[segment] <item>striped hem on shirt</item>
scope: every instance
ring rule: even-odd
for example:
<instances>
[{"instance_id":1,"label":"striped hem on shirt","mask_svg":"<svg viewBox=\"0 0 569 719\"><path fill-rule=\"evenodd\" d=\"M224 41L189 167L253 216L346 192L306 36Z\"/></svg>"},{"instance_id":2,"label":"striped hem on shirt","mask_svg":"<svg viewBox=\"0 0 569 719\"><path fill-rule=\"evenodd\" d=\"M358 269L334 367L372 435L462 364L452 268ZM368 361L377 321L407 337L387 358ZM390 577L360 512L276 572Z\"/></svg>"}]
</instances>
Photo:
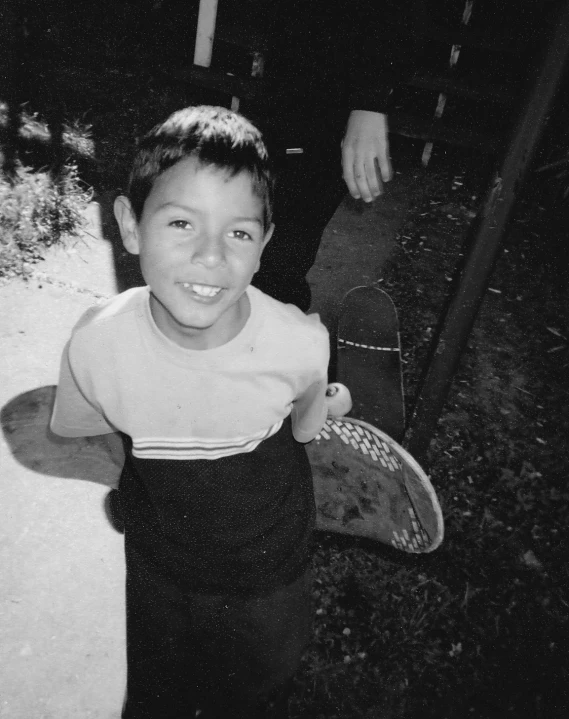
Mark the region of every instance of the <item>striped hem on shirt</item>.
<instances>
[{"instance_id":1,"label":"striped hem on shirt","mask_svg":"<svg viewBox=\"0 0 569 719\"><path fill-rule=\"evenodd\" d=\"M133 438L133 447L132 452L135 457L142 459L183 460L216 459L253 451L261 442L277 433L283 424L283 419L268 429L247 437L238 437L230 439L180 438Z\"/></svg>"}]
</instances>

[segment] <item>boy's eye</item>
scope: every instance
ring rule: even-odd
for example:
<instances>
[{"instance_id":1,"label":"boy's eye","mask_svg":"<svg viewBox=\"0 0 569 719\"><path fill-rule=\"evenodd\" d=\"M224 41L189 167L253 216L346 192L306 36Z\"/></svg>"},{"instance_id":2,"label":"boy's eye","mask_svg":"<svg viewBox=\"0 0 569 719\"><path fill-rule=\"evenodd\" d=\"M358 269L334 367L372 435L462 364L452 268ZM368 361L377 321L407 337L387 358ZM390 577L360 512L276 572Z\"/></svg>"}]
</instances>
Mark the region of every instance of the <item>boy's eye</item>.
<instances>
[{"instance_id":1,"label":"boy's eye","mask_svg":"<svg viewBox=\"0 0 569 719\"><path fill-rule=\"evenodd\" d=\"M238 239L243 240L252 240L252 236L247 232L243 230L233 230L230 234Z\"/></svg>"},{"instance_id":2,"label":"boy's eye","mask_svg":"<svg viewBox=\"0 0 569 719\"><path fill-rule=\"evenodd\" d=\"M189 222L185 220L174 220L169 223L169 226L181 229L186 229L190 227L191 226Z\"/></svg>"}]
</instances>

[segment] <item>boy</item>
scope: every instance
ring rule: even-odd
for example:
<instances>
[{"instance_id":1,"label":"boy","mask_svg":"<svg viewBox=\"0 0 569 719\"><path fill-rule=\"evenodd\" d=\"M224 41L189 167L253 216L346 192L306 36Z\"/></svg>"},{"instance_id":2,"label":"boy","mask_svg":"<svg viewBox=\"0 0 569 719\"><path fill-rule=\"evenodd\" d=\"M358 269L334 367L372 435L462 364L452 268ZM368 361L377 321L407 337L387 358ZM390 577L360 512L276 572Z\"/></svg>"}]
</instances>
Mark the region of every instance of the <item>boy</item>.
<instances>
[{"instance_id":1,"label":"boy","mask_svg":"<svg viewBox=\"0 0 569 719\"><path fill-rule=\"evenodd\" d=\"M120 488L125 527L128 674L124 719L193 717L199 707L202 717L286 717L287 689L310 635L310 543L315 514L311 472L303 444L316 436L327 417L326 389L329 354L328 334L316 315L306 316L294 306L279 303L249 285L274 228L271 222L273 183L267 152L259 132L247 120L225 109L204 106L181 110L148 133L139 143L127 194L116 199L115 213L126 250L139 256L142 273L148 286L131 289L84 314L65 349L52 423L53 431L66 437L122 433L127 450Z\"/></svg>"}]
</instances>

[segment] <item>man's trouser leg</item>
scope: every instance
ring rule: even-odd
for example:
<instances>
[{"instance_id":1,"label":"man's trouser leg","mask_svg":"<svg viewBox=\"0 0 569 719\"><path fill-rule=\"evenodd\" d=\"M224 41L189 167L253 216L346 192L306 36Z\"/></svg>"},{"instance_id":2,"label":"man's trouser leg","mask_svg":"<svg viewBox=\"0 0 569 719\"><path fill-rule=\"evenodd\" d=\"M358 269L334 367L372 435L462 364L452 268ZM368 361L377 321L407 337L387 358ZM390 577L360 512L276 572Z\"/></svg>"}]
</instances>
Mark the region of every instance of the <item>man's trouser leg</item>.
<instances>
[{"instance_id":1,"label":"man's trouser leg","mask_svg":"<svg viewBox=\"0 0 569 719\"><path fill-rule=\"evenodd\" d=\"M313 147L306 147L304 154L284 156L278 170L274 220L275 230L272 238L263 252L260 269L253 279L252 284L280 301L295 304L304 311L308 310L311 300L310 290L306 277L316 258L323 232L347 191L342 177L340 143L336 137L326 136L314 141Z\"/></svg>"}]
</instances>

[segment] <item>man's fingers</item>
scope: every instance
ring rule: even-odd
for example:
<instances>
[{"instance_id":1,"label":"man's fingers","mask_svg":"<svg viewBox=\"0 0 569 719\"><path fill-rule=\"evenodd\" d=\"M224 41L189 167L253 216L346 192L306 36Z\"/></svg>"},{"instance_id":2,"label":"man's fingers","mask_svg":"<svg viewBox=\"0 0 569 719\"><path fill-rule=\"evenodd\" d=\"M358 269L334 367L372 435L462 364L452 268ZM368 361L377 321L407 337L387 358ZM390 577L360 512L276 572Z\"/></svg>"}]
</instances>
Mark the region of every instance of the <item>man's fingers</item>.
<instances>
[{"instance_id":1,"label":"man's fingers","mask_svg":"<svg viewBox=\"0 0 569 719\"><path fill-rule=\"evenodd\" d=\"M371 202L382 193L382 186L381 175L374 156L362 157L356 154L353 161L352 165L347 167L348 172L345 178L351 193L353 197L357 199L361 198L364 202ZM357 190L354 194L346 177L349 177Z\"/></svg>"},{"instance_id":2,"label":"man's fingers","mask_svg":"<svg viewBox=\"0 0 569 719\"><path fill-rule=\"evenodd\" d=\"M351 145L344 145L342 149L343 178L353 199L361 199L366 202L370 202L381 193L380 184L373 162L374 158L372 156L370 165L370 159L366 159L363 154L354 149Z\"/></svg>"},{"instance_id":3,"label":"man's fingers","mask_svg":"<svg viewBox=\"0 0 569 719\"><path fill-rule=\"evenodd\" d=\"M380 175L383 182L389 182L393 177L393 170L389 154L385 153L379 153L377 160L377 169Z\"/></svg>"},{"instance_id":4,"label":"man's fingers","mask_svg":"<svg viewBox=\"0 0 569 719\"><path fill-rule=\"evenodd\" d=\"M350 193L355 199L361 199L369 203L382 194L383 190L383 183L392 180L393 171L387 148L383 147L361 147L355 146L351 143L343 143L342 148L342 155L343 177Z\"/></svg>"},{"instance_id":5,"label":"man's fingers","mask_svg":"<svg viewBox=\"0 0 569 719\"><path fill-rule=\"evenodd\" d=\"M370 111L354 110L350 113L342 145L343 177L352 196L370 202L382 193L383 183L392 179L393 172L389 155L388 122L384 114Z\"/></svg>"},{"instance_id":6,"label":"man's fingers","mask_svg":"<svg viewBox=\"0 0 569 719\"><path fill-rule=\"evenodd\" d=\"M377 161L377 158L372 156L367 158L365 164L369 199L365 201L371 201L382 194L382 180L381 175Z\"/></svg>"},{"instance_id":7,"label":"man's fingers","mask_svg":"<svg viewBox=\"0 0 569 719\"><path fill-rule=\"evenodd\" d=\"M361 199L366 202L370 202L382 193L382 187L379 170L374 165L366 164L362 161L357 161L345 167L343 176L351 195L356 199Z\"/></svg>"},{"instance_id":8,"label":"man's fingers","mask_svg":"<svg viewBox=\"0 0 569 719\"><path fill-rule=\"evenodd\" d=\"M344 144L342 147L342 156L343 178L347 186L351 196L355 199L359 199L361 196L355 176L354 159L354 153L351 147Z\"/></svg>"}]
</instances>

